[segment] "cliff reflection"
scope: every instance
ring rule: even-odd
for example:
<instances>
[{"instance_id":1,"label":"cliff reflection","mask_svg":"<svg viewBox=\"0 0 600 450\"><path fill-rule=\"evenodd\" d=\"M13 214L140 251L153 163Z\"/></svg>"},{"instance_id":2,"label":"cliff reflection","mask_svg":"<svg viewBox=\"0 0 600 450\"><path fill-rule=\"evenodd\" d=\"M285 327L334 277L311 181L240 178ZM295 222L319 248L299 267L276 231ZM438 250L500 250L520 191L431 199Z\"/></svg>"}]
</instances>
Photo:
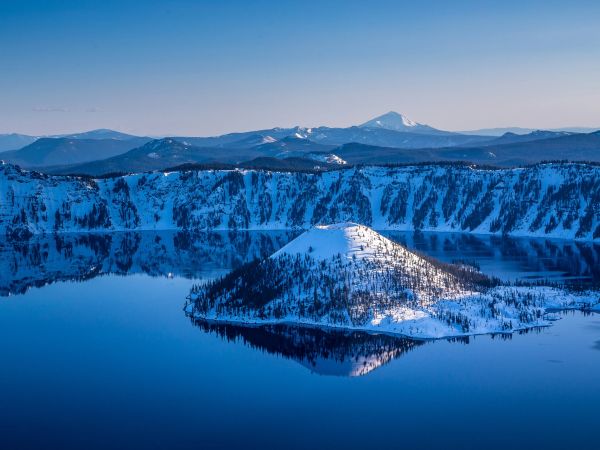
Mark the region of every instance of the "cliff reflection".
<instances>
[{"instance_id":1,"label":"cliff reflection","mask_svg":"<svg viewBox=\"0 0 600 450\"><path fill-rule=\"evenodd\" d=\"M165 276L176 276L192 279L208 278L221 275L252 259L268 256L297 236L300 232L200 232L194 233L167 231L160 232L122 232L98 234L87 233L34 236L27 240L0 239L0 296L21 294L31 287L39 287L58 281L82 281L102 275L111 274L125 275L143 273L154 277ZM485 273L512 280L520 278L546 280L600 287L600 247L599 243L530 239L518 239L450 233L387 232L389 237L409 247L449 262L457 260L474 262Z\"/></svg>"},{"instance_id":2,"label":"cliff reflection","mask_svg":"<svg viewBox=\"0 0 600 450\"><path fill-rule=\"evenodd\" d=\"M46 236L37 236L25 241L4 239L0 241L0 296L22 294L32 287L39 287L58 281L82 281L102 275L111 274L126 275L143 273L154 277L165 276L177 276L193 279L215 276L226 272L250 260L270 255L288 242L295 234L288 232L187 233L181 232L124 232L100 234L66 234Z\"/></svg>"}]
</instances>

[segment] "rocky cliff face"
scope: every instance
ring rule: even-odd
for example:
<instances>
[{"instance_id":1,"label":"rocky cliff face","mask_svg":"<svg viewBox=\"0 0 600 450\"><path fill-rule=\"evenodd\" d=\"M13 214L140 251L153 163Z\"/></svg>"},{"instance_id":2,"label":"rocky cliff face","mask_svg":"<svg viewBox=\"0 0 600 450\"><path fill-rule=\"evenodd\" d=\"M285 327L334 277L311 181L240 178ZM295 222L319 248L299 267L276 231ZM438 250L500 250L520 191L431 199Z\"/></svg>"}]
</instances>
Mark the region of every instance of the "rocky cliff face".
<instances>
[{"instance_id":1,"label":"rocky cliff face","mask_svg":"<svg viewBox=\"0 0 600 450\"><path fill-rule=\"evenodd\" d=\"M141 174L96 180L65 177L53 177L25 171L7 164L0 165L0 233L15 235L72 231L182 229L186 230L307 229L314 225L350 221L361 223L380 230L413 230L450 231L554 237L600 241L600 166L564 163L505 170L483 170L453 165L428 165L391 168L379 167L352 168L322 173L299 173L256 171L195 171Z\"/></svg>"}]
</instances>

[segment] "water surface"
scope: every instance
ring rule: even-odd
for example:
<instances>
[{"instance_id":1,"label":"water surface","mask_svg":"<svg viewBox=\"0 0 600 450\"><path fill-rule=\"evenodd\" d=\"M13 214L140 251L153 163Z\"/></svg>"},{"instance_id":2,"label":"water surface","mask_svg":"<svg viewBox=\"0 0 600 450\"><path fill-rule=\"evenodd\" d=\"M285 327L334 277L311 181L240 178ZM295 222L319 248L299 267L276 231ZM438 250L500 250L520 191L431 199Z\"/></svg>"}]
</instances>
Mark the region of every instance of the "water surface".
<instances>
[{"instance_id":1,"label":"water surface","mask_svg":"<svg viewBox=\"0 0 600 450\"><path fill-rule=\"evenodd\" d=\"M414 341L386 336L281 327L254 329L196 324L182 313L183 301L193 283L225 273L245 261L274 251L294 236L286 233L203 234L192 236L180 233L125 233L99 236L75 235L1 243L0 308L0 449L39 448L355 448L382 446L389 448L583 448L598 448L597 407L600 403L600 316L569 312L553 326L510 337L487 336L451 341ZM600 251L597 246L555 241L491 239L460 235L396 235L392 237L437 257L475 260L484 271L508 278L538 277L595 283Z\"/></svg>"}]
</instances>

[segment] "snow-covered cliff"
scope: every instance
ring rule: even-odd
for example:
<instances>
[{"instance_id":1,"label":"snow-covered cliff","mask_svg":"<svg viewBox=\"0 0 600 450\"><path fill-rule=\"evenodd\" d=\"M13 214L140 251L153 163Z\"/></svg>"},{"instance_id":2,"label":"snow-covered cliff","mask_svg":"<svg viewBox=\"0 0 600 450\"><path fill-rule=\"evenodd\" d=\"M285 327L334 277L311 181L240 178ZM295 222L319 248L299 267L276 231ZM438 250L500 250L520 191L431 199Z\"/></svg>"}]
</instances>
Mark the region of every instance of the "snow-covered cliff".
<instances>
[{"instance_id":1,"label":"snow-covered cliff","mask_svg":"<svg viewBox=\"0 0 600 450\"><path fill-rule=\"evenodd\" d=\"M0 165L0 232L12 235L73 231L105 230L182 229L208 230L247 229L307 229L316 224L353 221L381 230L408 230L455 231L600 240L600 166L565 163L506 170L486 170L454 165L427 165L390 168L374 167L344 169L322 173L297 173L244 170L198 171L141 174L96 180L42 175L6 164Z\"/></svg>"}]
</instances>

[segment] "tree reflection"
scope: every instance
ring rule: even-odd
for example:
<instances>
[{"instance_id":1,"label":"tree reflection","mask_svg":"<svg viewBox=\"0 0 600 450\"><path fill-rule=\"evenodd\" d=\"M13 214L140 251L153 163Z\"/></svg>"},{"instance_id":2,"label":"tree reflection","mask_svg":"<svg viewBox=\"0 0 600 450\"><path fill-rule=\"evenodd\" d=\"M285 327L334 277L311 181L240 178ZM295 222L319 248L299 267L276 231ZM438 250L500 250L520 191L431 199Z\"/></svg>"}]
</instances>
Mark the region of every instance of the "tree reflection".
<instances>
[{"instance_id":1,"label":"tree reflection","mask_svg":"<svg viewBox=\"0 0 600 450\"><path fill-rule=\"evenodd\" d=\"M202 321L190 317L191 321L205 332L216 335L228 342L241 343L255 349L294 360L317 374L354 377L365 375L429 341L411 339L381 334L372 334L356 331L277 324L252 327Z\"/></svg>"}]
</instances>

